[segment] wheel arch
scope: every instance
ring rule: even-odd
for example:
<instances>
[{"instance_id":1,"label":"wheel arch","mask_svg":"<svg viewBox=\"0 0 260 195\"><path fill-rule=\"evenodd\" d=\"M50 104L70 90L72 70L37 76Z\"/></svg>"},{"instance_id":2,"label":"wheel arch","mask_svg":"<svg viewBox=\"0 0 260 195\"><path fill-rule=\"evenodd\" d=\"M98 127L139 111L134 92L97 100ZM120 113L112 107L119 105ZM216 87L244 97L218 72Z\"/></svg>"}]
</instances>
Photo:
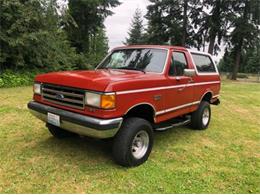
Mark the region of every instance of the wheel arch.
<instances>
[{"instance_id":1,"label":"wheel arch","mask_svg":"<svg viewBox=\"0 0 260 195\"><path fill-rule=\"evenodd\" d=\"M156 122L155 121L155 116L156 110L154 106L150 103L146 102L142 102L134 105L128 109L125 113L123 118L134 117L138 117L143 118L147 120L152 123Z\"/></svg>"},{"instance_id":2,"label":"wheel arch","mask_svg":"<svg viewBox=\"0 0 260 195\"><path fill-rule=\"evenodd\" d=\"M201 97L200 102L205 101L209 102L210 104L211 102L211 100L213 96L213 92L211 90L207 90Z\"/></svg>"}]
</instances>

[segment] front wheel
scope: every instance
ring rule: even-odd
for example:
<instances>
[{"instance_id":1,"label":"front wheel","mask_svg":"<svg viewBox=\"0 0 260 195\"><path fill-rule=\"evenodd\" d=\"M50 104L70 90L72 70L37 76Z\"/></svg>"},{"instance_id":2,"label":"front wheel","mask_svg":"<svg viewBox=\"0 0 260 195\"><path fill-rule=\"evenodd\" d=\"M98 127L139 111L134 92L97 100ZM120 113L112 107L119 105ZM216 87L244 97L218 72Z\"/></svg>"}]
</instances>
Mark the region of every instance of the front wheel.
<instances>
[{"instance_id":1,"label":"front wheel","mask_svg":"<svg viewBox=\"0 0 260 195\"><path fill-rule=\"evenodd\" d=\"M209 102L205 101L202 101L199 106L199 107L196 111L192 113L191 118L191 125L193 129L202 130L207 129L208 126L210 122L211 116L211 110Z\"/></svg>"},{"instance_id":2,"label":"front wheel","mask_svg":"<svg viewBox=\"0 0 260 195\"><path fill-rule=\"evenodd\" d=\"M113 156L116 162L121 165L127 167L136 166L140 165L145 162L148 158L152 149L153 143L153 130L151 124L147 121L141 118L128 118L124 120L124 121L119 131L115 137L113 147Z\"/></svg>"}]
</instances>

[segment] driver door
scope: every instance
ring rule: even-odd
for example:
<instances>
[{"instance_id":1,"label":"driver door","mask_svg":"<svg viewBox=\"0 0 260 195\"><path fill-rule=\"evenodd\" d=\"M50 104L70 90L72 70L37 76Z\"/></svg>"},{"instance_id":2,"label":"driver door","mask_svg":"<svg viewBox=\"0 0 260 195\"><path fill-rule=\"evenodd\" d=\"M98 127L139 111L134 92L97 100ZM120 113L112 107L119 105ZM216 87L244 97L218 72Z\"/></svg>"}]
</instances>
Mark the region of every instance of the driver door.
<instances>
[{"instance_id":1,"label":"driver door","mask_svg":"<svg viewBox=\"0 0 260 195\"><path fill-rule=\"evenodd\" d=\"M168 81L173 88L168 90L167 91L166 97L167 101L166 104L168 108L167 112L169 117L170 118L184 114L188 113L190 108L189 104L191 104L192 103L194 94L193 88L187 85L193 82L192 78L185 76L184 75L184 69L188 69L190 67L189 66L185 51L178 51L174 50L172 54L172 60L169 71L168 76Z\"/></svg>"}]
</instances>

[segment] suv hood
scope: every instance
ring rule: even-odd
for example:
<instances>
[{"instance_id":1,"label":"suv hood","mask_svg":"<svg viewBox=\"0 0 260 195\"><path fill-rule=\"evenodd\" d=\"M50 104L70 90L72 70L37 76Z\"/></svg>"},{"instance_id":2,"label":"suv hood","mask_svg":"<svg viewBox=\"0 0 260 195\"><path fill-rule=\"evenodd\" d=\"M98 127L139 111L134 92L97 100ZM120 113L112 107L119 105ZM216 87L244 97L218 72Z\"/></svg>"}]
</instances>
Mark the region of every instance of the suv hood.
<instances>
[{"instance_id":1,"label":"suv hood","mask_svg":"<svg viewBox=\"0 0 260 195\"><path fill-rule=\"evenodd\" d=\"M38 82L53 84L78 88L91 90L98 91L105 91L108 85L111 83L130 80L135 79L146 77L149 75L142 72L137 71L121 70L93 70L91 71L72 71L56 72L38 75L36 76L35 81Z\"/></svg>"}]
</instances>

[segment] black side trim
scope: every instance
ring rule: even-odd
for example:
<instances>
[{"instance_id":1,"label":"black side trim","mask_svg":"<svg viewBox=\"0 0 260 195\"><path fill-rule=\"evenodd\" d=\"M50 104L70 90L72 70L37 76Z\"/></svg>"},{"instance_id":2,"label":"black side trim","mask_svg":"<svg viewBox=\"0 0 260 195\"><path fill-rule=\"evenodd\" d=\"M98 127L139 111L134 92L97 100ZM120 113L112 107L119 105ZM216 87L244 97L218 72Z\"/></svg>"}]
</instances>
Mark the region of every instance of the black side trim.
<instances>
[{"instance_id":1,"label":"black side trim","mask_svg":"<svg viewBox=\"0 0 260 195\"><path fill-rule=\"evenodd\" d=\"M49 106L38 103L34 101L30 101L27 106L30 109L47 115L48 112L59 115L61 118L61 120L69 121L70 122L83 126L91 128L98 130L108 130L118 128L118 127L120 124L120 122L115 122L112 124L101 125L93 118L94 119L82 115L67 111L59 109Z\"/></svg>"}]
</instances>

